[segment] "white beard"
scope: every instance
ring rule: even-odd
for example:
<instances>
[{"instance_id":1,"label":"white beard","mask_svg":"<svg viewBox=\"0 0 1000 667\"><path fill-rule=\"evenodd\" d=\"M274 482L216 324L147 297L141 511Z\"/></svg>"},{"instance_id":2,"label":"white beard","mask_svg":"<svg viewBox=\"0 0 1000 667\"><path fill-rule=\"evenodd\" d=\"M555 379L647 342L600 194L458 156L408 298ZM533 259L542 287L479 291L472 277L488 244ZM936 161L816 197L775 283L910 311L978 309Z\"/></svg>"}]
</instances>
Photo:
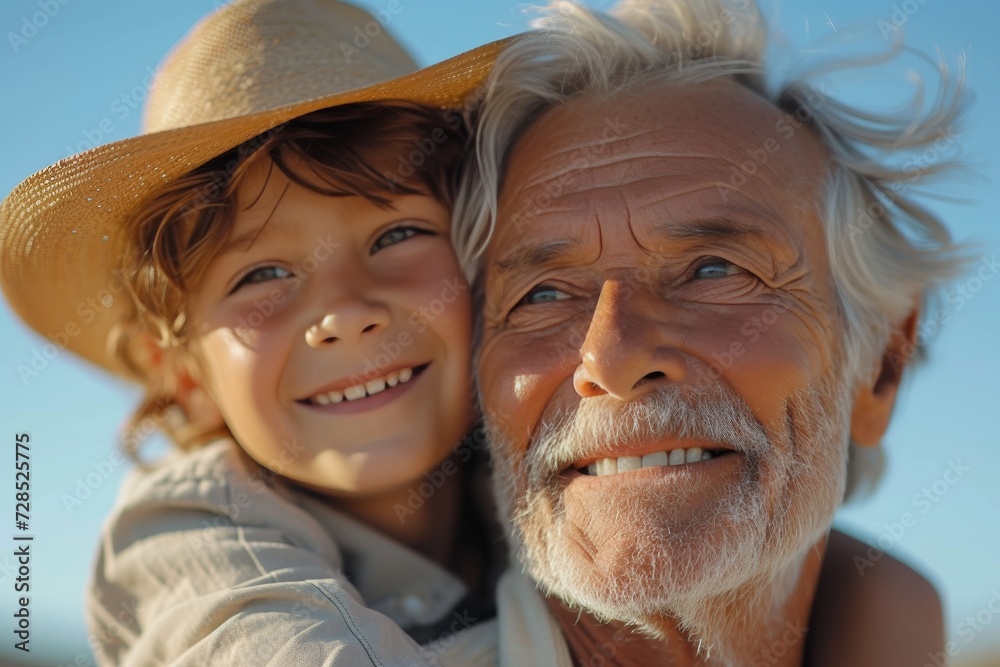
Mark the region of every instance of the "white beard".
<instances>
[{"instance_id":1,"label":"white beard","mask_svg":"<svg viewBox=\"0 0 1000 667\"><path fill-rule=\"evenodd\" d=\"M611 398L587 398L575 408L546 415L526 456L518 456L498 428L487 422L495 463L498 501L505 516L512 518L512 540L527 571L544 591L603 620L621 620L657 638L666 616L699 647L707 665L746 665L746 638L757 640L786 629L775 620L796 584L807 552L828 531L845 489L850 397L847 384L835 380L791 396L786 405L786 430L768 433L738 396L722 384L708 387L665 386L627 405ZM675 495L620 489L604 496L600 507L568 512L563 499L565 480L556 476L574 461L597 454L602 446L662 439L667 436L725 442L746 458L741 480L700 517L677 519L669 510L684 495L683 487Z\"/></svg>"}]
</instances>

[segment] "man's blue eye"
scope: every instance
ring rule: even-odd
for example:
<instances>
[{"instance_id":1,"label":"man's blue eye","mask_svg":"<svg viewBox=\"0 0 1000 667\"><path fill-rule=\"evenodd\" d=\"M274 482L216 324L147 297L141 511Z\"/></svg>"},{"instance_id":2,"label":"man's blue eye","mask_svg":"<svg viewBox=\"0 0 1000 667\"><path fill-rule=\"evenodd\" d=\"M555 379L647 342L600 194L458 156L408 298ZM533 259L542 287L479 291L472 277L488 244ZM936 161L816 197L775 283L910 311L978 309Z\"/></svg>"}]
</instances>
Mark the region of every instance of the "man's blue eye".
<instances>
[{"instance_id":1,"label":"man's blue eye","mask_svg":"<svg viewBox=\"0 0 1000 667\"><path fill-rule=\"evenodd\" d=\"M720 259L714 259L703 264L695 270L695 277L701 279L708 279L725 277L731 275L737 270L737 267L728 261Z\"/></svg>"},{"instance_id":2,"label":"man's blue eye","mask_svg":"<svg viewBox=\"0 0 1000 667\"><path fill-rule=\"evenodd\" d=\"M543 303L548 303L564 299L569 298L569 295L553 287L543 285L534 288L527 293L517 305L531 305Z\"/></svg>"},{"instance_id":3,"label":"man's blue eye","mask_svg":"<svg viewBox=\"0 0 1000 667\"><path fill-rule=\"evenodd\" d=\"M268 265L254 269L242 277L234 287L230 293L233 293L242 287L249 284L255 284L288 277L292 275L289 271L281 267Z\"/></svg>"},{"instance_id":4,"label":"man's blue eye","mask_svg":"<svg viewBox=\"0 0 1000 667\"><path fill-rule=\"evenodd\" d=\"M397 244L405 240L418 235L430 235L432 232L416 227L408 226L402 226L388 230L377 238L370 251L372 255L386 247Z\"/></svg>"}]
</instances>

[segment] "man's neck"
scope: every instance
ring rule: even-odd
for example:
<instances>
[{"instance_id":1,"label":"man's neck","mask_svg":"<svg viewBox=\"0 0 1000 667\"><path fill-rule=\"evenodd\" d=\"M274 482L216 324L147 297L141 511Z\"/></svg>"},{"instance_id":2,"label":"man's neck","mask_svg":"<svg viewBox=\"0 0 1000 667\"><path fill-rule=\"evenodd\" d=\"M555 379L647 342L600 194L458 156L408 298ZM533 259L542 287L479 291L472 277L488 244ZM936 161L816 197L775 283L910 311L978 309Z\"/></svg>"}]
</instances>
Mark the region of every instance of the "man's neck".
<instances>
[{"instance_id":1,"label":"man's neck","mask_svg":"<svg viewBox=\"0 0 1000 667\"><path fill-rule=\"evenodd\" d=\"M719 666L728 664L747 665L765 664L771 667L802 667L807 625L820 573L826 541L825 537L806 555L791 593L778 611L754 608L757 597L749 591L737 592L716 603L708 602L715 637L723 637L712 647L680 626L675 618L665 615L649 620L648 629L659 634L659 638L653 638L634 627L618 621L602 623L587 613L569 609L558 600L546 597L546 603L562 630L575 665L593 665L596 656L603 658L603 664L621 667L660 665L675 667Z\"/></svg>"}]
</instances>

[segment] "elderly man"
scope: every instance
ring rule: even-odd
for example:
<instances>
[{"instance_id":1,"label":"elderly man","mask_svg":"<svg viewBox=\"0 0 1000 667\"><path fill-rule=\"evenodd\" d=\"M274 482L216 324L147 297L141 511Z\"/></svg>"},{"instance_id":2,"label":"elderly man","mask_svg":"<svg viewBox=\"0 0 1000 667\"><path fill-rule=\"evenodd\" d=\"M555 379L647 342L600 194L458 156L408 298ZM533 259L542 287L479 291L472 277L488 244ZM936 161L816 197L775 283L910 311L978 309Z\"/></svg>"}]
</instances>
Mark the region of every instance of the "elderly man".
<instances>
[{"instance_id":1,"label":"elderly man","mask_svg":"<svg viewBox=\"0 0 1000 667\"><path fill-rule=\"evenodd\" d=\"M468 173L459 212L458 246L478 287L483 313L477 359L480 392L496 462L499 498L527 573L547 595L545 603L566 638L528 613L521 629L535 639L522 646L500 645L505 664L834 665L921 665L929 661L922 644L897 645L898 638L919 637L926 628L897 617L886 627L904 627L872 642L824 612L849 609L849 580L818 595L831 522L847 488L849 446L875 447L886 430L905 362L911 356L921 297L956 270L958 261L943 225L906 198L905 188L923 174L893 169L887 159L925 148L954 122L960 96L949 88L927 118L880 119L848 110L805 79L770 95L760 70L766 41L755 7L706 0L638 1L621 4L614 19L567 4L555 5L541 32L511 46L495 69L477 129L477 160ZM502 626L506 597L531 606L512 574L500 589Z\"/></svg>"}]
</instances>

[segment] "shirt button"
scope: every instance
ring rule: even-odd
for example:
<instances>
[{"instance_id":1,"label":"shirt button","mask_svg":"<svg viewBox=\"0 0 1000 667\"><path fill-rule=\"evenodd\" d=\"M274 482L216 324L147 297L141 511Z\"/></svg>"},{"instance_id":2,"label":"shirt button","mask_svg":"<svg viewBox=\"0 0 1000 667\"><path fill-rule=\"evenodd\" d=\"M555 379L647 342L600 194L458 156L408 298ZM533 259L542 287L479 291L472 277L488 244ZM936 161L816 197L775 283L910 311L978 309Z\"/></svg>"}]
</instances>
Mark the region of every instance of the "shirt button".
<instances>
[{"instance_id":1,"label":"shirt button","mask_svg":"<svg viewBox=\"0 0 1000 667\"><path fill-rule=\"evenodd\" d=\"M404 613L414 620L423 620L429 612L430 602L423 595L411 593L403 596L400 601L401 606Z\"/></svg>"}]
</instances>

